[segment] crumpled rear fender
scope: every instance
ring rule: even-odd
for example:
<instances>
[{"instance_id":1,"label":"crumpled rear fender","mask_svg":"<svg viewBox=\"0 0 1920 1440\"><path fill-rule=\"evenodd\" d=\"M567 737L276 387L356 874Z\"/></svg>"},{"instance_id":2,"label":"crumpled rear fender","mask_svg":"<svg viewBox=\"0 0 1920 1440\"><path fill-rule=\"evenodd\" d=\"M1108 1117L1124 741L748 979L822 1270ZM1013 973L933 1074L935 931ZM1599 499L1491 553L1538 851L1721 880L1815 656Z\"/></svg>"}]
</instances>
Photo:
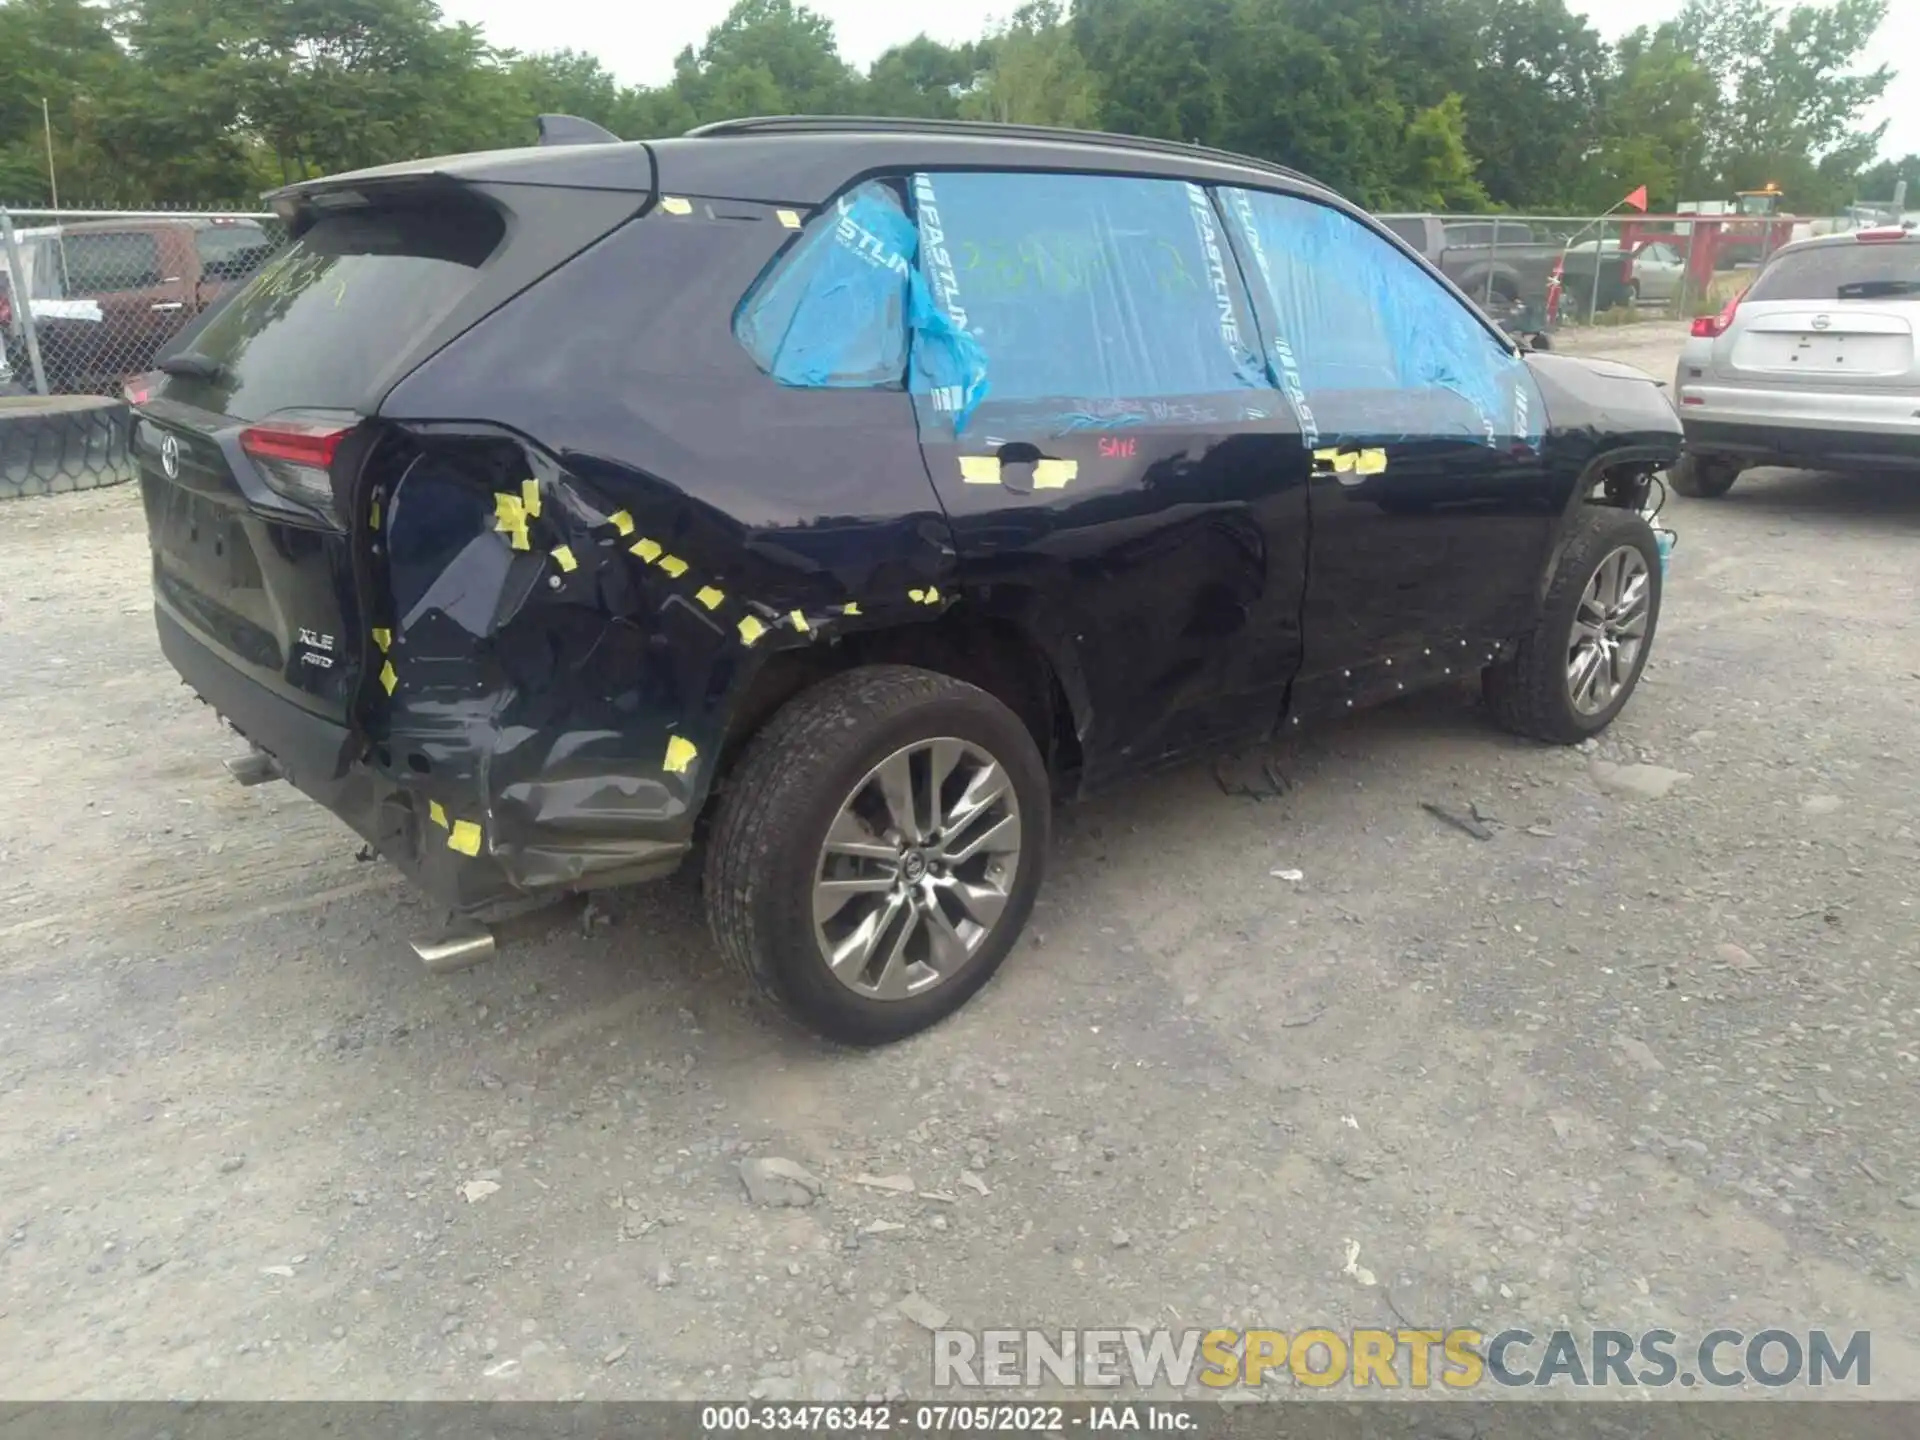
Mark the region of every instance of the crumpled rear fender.
<instances>
[{"instance_id":1,"label":"crumpled rear fender","mask_svg":"<svg viewBox=\"0 0 1920 1440\"><path fill-rule=\"evenodd\" d=\"M516 435L486 426L400 426L360 488L373 597L359 716L373 768L394 787L418 840L415 873L467 911L504 896L645 878L677 863L713 781L733 710L763 663L783 651L831 644L852 633L934 619L954 601L954 556L944 517L935 509L882 521L828 519L756 532L662 480L625 465L580 454L557 458ZM491 866L496 883L473 884L472 866Z\"/></svg>"}]
</instances>

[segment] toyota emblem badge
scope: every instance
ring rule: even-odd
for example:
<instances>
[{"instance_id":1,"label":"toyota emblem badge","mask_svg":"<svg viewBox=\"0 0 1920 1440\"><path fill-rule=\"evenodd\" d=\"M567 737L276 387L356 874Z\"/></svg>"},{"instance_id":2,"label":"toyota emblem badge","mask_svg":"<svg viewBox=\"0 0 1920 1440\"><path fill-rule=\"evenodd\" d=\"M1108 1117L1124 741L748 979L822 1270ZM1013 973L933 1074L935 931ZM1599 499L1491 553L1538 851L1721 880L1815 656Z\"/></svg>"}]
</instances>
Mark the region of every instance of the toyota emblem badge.
<instances>
[{"instance_id":1,"label":"toyota emblem badge","mask_svg":"<svg viewBox=\"0 0 1920 1440\"><path fill-rule=\"evenodd\" d=\"M179 471L180 448L177 438L170 433L164 435L160 442L159 451L161 466L167 478L177 479Z\"/></svg>"}]
</instances>

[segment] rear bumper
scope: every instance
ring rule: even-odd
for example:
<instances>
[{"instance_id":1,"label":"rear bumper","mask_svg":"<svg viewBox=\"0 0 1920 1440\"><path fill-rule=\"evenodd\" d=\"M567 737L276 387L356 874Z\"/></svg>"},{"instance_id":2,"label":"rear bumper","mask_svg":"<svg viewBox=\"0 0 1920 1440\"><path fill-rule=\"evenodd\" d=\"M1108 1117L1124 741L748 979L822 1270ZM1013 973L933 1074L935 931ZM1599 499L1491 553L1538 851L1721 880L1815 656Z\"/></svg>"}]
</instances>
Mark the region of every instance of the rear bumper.
<instances>
[{"instance_id":1,"label":"rear bumper","mask_svg":"<svg viewBox=\"0 0 1920 1440\"><path fill-rule=\"evenodd\" d=\"M274 695L227 664L160 608L155 615L161 650L185 682L244 737L274 758L290 783L341 819L379 855L393 863L436 900L465 916L481 917L567 892L662 878L676 870L691 847L691 819L583 833L576 824L543 825L535 818L547 813L565 818L569 807L554 797L578 791L578 780L520 782L504 805L488 794L455 794L451 785L399 780L354 756L355 738L342 726ZM455 847L452 826L436 823L435 804L445 816L473 817L480 831L473 855ZM473 772L485 775L490 767L478 763Z\"/></svg>"},{"instance_id":2,"label":"rear bumper","mask_svg":"<svg viewBox=\"0 0 1920 1440\"><path fill-rule=\"evenodd\" d=\"M1696 453L1729 456L1751 462L1821 469L1854 468L1920 470L1920 427L1907 431L1859 431L1747 422L1699 419L1690 414L1682 414L1688 449Z\"/></svg>"}]
</instances>

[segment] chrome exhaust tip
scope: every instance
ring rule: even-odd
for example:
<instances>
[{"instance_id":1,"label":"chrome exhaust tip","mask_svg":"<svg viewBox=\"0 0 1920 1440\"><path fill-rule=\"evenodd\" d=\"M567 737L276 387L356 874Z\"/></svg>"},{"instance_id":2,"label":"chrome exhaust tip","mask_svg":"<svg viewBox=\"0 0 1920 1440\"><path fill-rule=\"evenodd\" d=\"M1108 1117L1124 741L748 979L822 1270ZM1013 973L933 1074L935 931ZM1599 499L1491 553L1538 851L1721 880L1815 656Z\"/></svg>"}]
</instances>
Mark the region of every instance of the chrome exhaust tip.
<instances>
[{"instance_id":1,"label":"chrome exhaust tip","mask_svg":"<svg viewBox=\"0 0 1920 1440\"><path fill-rule=\"evenodd\" d=\"M247 754L224 760L223 766L234 780L243 787L251 787L284 778L283 773L278 763L272 756L261 750L255 749Z\"/></svg>"},{"instance_id":2,"label":"chrome exhaust tip","mask_svg":"<svg viewBox=\"0 0 1920 1440\"><path fill-rule=\"evenodd\" d=\"M496 942L492 931L483 931L446 936L431 940L413 940L411 947L427 970L436 974L452 973L476 966L493 957L496 952Z\"/></svg>"}]
</instances>

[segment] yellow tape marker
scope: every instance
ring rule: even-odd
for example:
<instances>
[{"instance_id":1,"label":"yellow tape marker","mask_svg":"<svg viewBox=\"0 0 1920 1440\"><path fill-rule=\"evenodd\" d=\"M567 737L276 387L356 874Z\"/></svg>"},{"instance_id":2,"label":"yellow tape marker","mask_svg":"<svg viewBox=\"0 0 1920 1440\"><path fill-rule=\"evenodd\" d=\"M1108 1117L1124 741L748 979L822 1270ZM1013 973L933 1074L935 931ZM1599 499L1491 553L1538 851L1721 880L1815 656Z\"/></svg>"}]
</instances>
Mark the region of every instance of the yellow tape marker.
<instances>
[{"instance_id":1,"label":"yellow tape marker","mask_svg":"<svg viewBox=\"0 0 1920 1440\"><path fill-rule=\"evenodd\" d=\"M527 478L521 482L521 501L528 517L537 518L541 515L541 501L538 480L533 478Z\"/></svg>"},{"instance_id":2,"label":"yellow tape marker","mask_svg":"<svg viewBox=\"0 0 1920 1440\"><path fill-rule=\"evenodd\" d=\"M677 578L685 573L689 567L685 561L674 555L665 555L660 558L659 563L660 568L670 576Z\"/></svg>"},{"instance_id":3,"label":"yellow tape marker","mask_svg":"<svg viewBox=\"0 0 1920 1440\"><path fill-rule=\"evenodd\" d=\"M805 634L811 629L803 611L795 610L790 613L790 618L796 630Z\"/></svg>"},{"instance_id":4,"label":"yellow tape marker","mask_svg":"<svg viewBox=\"0 0 1920 1440\"><path fill-rule=\"evenodd\" d=\"M857 616L862 613L858 602L849 602L842 607L842 614L850 616Z\"/></svg>"},{"instance_id":5,"label":"yellow tape marker","mask_svg":"<svg viewBox=\"0 0 1920 1440\"><path fill-rule=\"evenodd\" d=\"M686 737L674 736L669 739L666 749L663 768L667 773L684 774L697 756L697 748Z\"/></svg>"},{"instance_id":6,"label":"yellow tape marker","mask_svg":"<svg viewBox=\"0 0 1920 1440\"><path fill-rule=\"evenodd\" d=\"M1388 465L1388 455L1384 449L1373 448L1354 451L1343 451L1336 449L1322 449L1312 452L1316 469L1337 474L1373 475L1386 472Z\"/></svg>"},{"instance_id":7,"label":"yellow tape marker","mask_svg":"<svg viewBox=\"0 0 1920 1440\"><path fill-rule=\"evenodd\" d=\"M391 632L385 628L374 628L371 632L372 639L382 653L388 652L391 645Z\"/></svg>"},{"instance_id":8,"label":"yellow tape marker","mask_svg":"<svg viewBox=\"0 0 1920 1440\"><path fill-rule=\"evenodd\" d=\"M398 681L397 673L390 660L389 661L384 664L379 676L380 681L385 691L390 695L395 691Z\"/></svg>"},{"instance_id":9,"label":"yellow tape marker","mask_svg":"<svg viewBox=\"0 0 1920 1440\"><path fill-rule=\"evenodd\" d=\"M743 643L751 647L765 632L766 627L758 618L750 615L739 621L738 630Z\"/></svg>"},{"instance_id":10,"label":"yellow tape marker","mask_svg":"<svg viewBox=\"0 0 1920 1440\"><path fill-rule=\"evenodd\" d=\"M430 821L443 829L448 828L449 823L446 811L439 801L430 801L429 810Z\"/></svg>"},{"instance_id":11,"label":"yellow tape marker","mask_svg":"<svg viewBox=\"0 0 1920 1440\"><path fill-rule=\"evenodd\" d=\"M662 548L656 541L643 537L630 547L630 552L640 558L646 563L653 563L662 553Z\"/></svg>"},{"instance_id":12,"label":"yellow tape marker","mask_svg":"<svg viewBox=\"0 0 1920 1440\"><path fill-rule=\"evenodd\" d=\"M705 586L696 593L695 599L710 610L717 609L725 599L724 592L712 586Z\"/></svg>"},{"instance_id":13,"label":"yellow tape marker","mask_svg":"<svg viewBox=\"0 0 1920 1440\"><path fill-rule=\"evenodd\" d=\"M481 846L482 836L481 826L474 822L462 820L452 823L447 843L450 849L470 857L478 855Z\"/></svg>"},{"instance_id":14,"label":"yellow tape marker","mask_svg":"<svg viewBox=\"0 0 1920 1440\"><path fill-rule=\"evenodd\" d=\"M369 523L370 529L377 531L380 527L381 519L381 507L377 498L372 501L370 506Z\"/></svg>"},{"instance_id":15,"label":"yellow tape marker","mask_svg":"<svg viewBox=\"0 0 1920 1440\"><path fill-rule=\"evenodd\" d=\"M496 531L509 535L513 549L523 551L530 548L527 530L528 522L527 513L521 499L511 494L496 493Z\"/></svg>"},{"instance_id":16,"label":"yellow tape marker","mask_svg":"<svg viewBox=\"0 0 1920 1440\"><path fill-rule=\"evenodd\" d=\"M941 596L937 588L929 587L925 589L914 589L909 591L909 598L915 602L930 605L936 605L940 603Z\"/></svg>"},{"instance_id":17,"label":"yellow tape marker","mask_svg":"<svg viewBox=\"0 0 1920 1440\"><path fill-rule=\"evenodd\" d=\"M618 534L623 537L632 533L634 529L634 522L629 512L623 510L615 512L607 521L614 526Z\"/></svg>"},{"instance_id":18,"label":"yellow tape marker","mask_svg":"<svg viewBox=\"0 0 1920 1440\"><path fill-rule=\"evenodd\" d=\"M1039 489L1055 489L1064 488L1072 480L1077 477L1078 465L1075 460L1041 459L1034 463L1034 488Z\"/></svg>"},{"instance_id":19,"label":"yellow tape marker","mask_svg":"<svg viewBox=\"0 0 1920 1440\"><path fill-rule=\"evenodd\" d=\"M661 199L660 208L667 213L679 216L684 216L692 213L692 205L686 198L668 196Z\"/></svg>"},{"instance_id":20,"label":"yellow tape marker","mask_svg":"<svg viewBox=\"0 0 1920 1440\"><path fill-rule=\"evenodd\" d=\"M997 485L1001 483L1001 463L997 456L963 456L958 457L961 474L964 484Z\"/></svg>"},{"instance_id":21,"label":"yellow tape marker","mask_svg":"<svg viewBox=\"0 0 1920 1440\"><path fill-rule=\"evenodd\" d=\"M778 220L785 228L794 229L800 229L802 225L801 216L796 212L789 209L778 209L776 213Z\"/></svg>"},{"instance_id":22,"label":"yellow tape marker","mask_svg":"<svg viewBox=\"0 0 1920 1440\"><path fill-rule=\"evenodd\" d=\"M570 572L576 569L578 563L569 546L562 545L554 548L551 553L552 557L563 572Z\"/></svg>"}]
</instances>

